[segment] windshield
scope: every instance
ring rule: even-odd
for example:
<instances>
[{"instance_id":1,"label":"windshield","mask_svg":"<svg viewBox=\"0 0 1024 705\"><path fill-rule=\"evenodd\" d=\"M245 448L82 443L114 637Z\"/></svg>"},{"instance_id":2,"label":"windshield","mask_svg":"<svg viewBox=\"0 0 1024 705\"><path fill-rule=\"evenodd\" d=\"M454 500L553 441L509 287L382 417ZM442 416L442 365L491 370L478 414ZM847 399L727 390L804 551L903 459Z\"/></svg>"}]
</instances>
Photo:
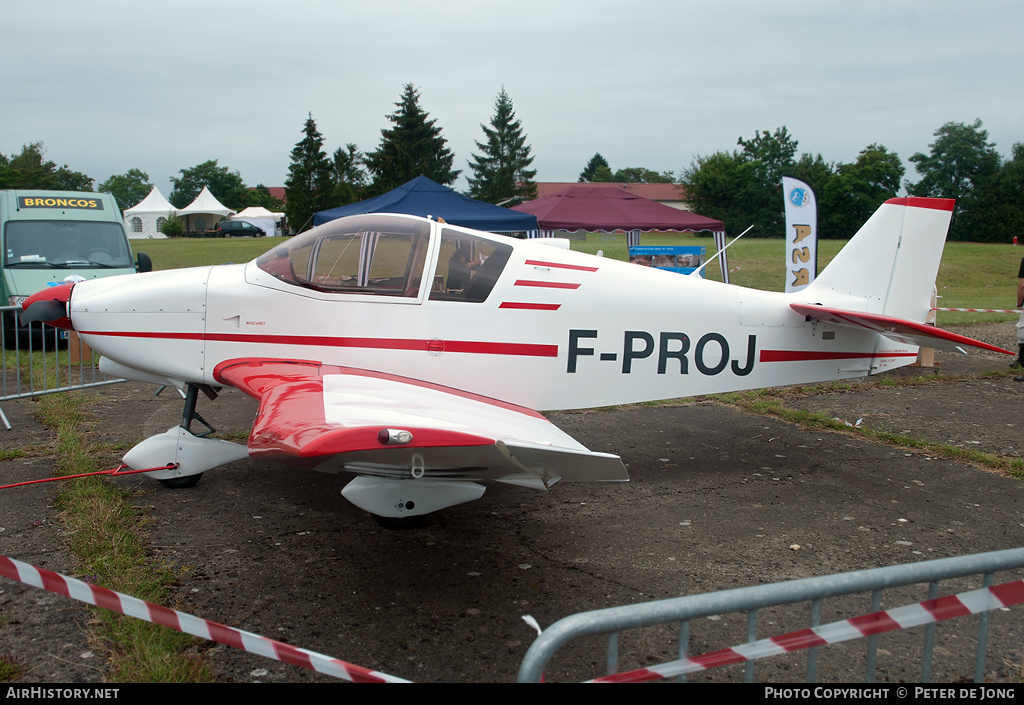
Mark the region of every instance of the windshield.
<instances>
[{"instance_id":1,"label":"windshield","mask_svg":"<svg viewBox=\"0 0 1024 705\"><path fill-rule=\"evenodd\" d=\"M72 268L103 267L128 268L134 266L122 226L118 223L79 221L25 221L8 221L5 232L5 266L27 268L67 267Z\"/></svg>"},{"instance_id":2,"label":"windshield","mask_svg":"<svg viewBox=\"0 0 1024 705\"><path fill-rule=\"evenodd\" d=\"M288 283L318 291L408 297L414 297L419 294L429 239L430 223L402 218L372 216L355 216L340 219L312 229L273 249L257 259L257 267Z\"/></svg>"}]
</instances>

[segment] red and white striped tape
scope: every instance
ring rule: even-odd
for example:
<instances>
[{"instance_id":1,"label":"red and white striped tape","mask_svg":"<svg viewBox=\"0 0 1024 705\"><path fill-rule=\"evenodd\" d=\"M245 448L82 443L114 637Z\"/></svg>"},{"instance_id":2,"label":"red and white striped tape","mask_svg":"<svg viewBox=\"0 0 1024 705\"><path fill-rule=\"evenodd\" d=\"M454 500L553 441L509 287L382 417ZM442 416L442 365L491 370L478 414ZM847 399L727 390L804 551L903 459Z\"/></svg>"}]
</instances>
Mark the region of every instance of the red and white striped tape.
<instances>
[{"instance_id":1,"label":"red and white striped tape","mask_svg":"<svg viewBox=\"0 0 1024 705\"><path fill-rule=\"evenodd\" d=\"M923 625L1018 604L1024 602L1024 581L1015 581L1010 583L899 607L749 643L690 658L685 658L650 668L645 668L599 678L591 682L642 682L662 679L706 670L716 667L741 663L767 657Z\"/></svg>"},{"instance_id":2,"label":"red and white striped tape","mask_svg":"<svg viewBox=\"0 0 1024 705\"><path fill-rule=\"evenodd\" d=\"M966 308L932 308L931 310L936 311L959 312L971 312L994 313L1010 313L1021 314L1021 309L988 309Z\"/></svg>"},{"instance_id":3,"label":"red and white striped tape","mask_svg":"<svg viewBox=\"0 0 1024 705\"><path fill-rule=\"evenodd\" d=\"M0 556L0 574L11 579L119 613L140 619L272 659L354 682L395 683L408 681L376 671L357 666L323 655L157 605L50 571L38 568L5 556Z\"/></svg>"}]
</instances>

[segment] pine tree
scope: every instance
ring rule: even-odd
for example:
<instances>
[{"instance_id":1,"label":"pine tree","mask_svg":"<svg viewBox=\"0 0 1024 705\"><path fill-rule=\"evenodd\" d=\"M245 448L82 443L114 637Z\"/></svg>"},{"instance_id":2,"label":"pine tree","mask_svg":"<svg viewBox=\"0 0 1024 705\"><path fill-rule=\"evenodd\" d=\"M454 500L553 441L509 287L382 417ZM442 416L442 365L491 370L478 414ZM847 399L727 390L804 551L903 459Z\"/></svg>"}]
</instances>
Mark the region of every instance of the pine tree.
<instances>
[{"instance_id":1,"label":"pine tree","mask_svg":"<svg viewBox=\"0 0 1024 705\"><path fill-rule=\"evenodd\" d=\"M605 179L596 179L597 180L604 180L611 181L611 168L608 164L608 160L601 156L601 152L597 152L590 160L580 173L580 183L586 183L595 180L594 176L597 172L597 170L602 168L607 169L609 178Z\"/></svg>"},{"instance_id":2,"label":"pine tree","mask_svg":"<svg viewBox=\"0 0 1024 705\"><path fill-rule=\"evenodd\" d=\"M332 206L337 207L360 201L366 185L366 174L363 168L366 156L352 143L348 143L345 147L336 149L333 155L332 168L332 174L334 182L334 196Z\"/></svg>"},{"instance_id":3,"label":"pine tree","mask_svg":"<svg viewBox=\"0 0 1024 705\"><path fill-rule=\"evenodd\" d=\"M405 84L400 102L396 103L397 110L386 118L395 126L381 131L382 136L378 149L366 155L365 164L374 178L368 195L380 195L421 175L445 186L453 184L462 170L452 170L454 155L446 146L447 140L441 136L441 130L419 106L419 93L412 84Z\"/></svg>"},{"instance_id":4,"label":"pine tree","mask_svg":"<svg viewBox=\"0 0 1024 705\"><path fill-rule=\"evenodd\" d=\"M583 183L597 181L611 181L611 174L610 167L606 159L599 153L595 153L579 176L578 182ZM603 169L608 171L608 178L600 178L594 179L597 174L598 170Z\"/></svg>"},{"instance_id":5,"label":"pine tree","mask_svg":"<svg viewBox=\"0 0 1024 705\"><path fill-rule=\"evenodd\" d=\"M305 136L292 150L288 177L285 182L286 196L286 214L291 227L298 229L302 229L310 225L313 214L330 207L333 191L330 162L323 148L323 139L311 114L309 114L303 131Z\"/></svg>"},{"instance_id":6,"label":"pine tree","mask_svg":"<svg viewBox=\"0 0 1024 705\"><path fill-rule=\"evenodd\" d=\"M495 104L495 113L491 121L491 129L480 124L487 140L485 144L476 141L476 146L483 151L482 155L473 154L469 165L475 177L468 179L470 188L469 195L473 198L491 203L498 203L516 196L529 199L536 196L535 171L528 169L533 160L520 121L516 119L511 98L502 87Z\"/></svg>"}]
</instances>

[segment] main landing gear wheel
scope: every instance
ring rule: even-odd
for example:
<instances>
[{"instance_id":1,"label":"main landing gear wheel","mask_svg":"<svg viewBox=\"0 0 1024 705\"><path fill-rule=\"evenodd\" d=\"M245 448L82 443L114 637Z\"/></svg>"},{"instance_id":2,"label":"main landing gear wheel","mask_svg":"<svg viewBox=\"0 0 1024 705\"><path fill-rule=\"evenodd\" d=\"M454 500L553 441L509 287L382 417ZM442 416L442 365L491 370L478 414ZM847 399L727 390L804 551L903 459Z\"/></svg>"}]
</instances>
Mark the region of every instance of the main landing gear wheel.
<instances>
[{"instance_id":1,"label":"main landing gear wheel","mask_svg":"<svg viewBox=\"0 0 1024 705\"><path fill-rule=\"evenodd\" d=\"M384 528L391 530L407 530L417 528L423 524L425 515L421 515L401 517L388 517L372 514L375 521Z\"/></svg>"},{"instance_id":2,"label":"main landing gear wheel","mask_svg":"<svg viewBox=\"0 0 1024 705\"><path fill-rule=\"evenodd\" d=\"M199 473L191 475L158 480L163 486L172 489L182 489L194 487L202 477L203 473Z\"/></svg>"}]
</instances>

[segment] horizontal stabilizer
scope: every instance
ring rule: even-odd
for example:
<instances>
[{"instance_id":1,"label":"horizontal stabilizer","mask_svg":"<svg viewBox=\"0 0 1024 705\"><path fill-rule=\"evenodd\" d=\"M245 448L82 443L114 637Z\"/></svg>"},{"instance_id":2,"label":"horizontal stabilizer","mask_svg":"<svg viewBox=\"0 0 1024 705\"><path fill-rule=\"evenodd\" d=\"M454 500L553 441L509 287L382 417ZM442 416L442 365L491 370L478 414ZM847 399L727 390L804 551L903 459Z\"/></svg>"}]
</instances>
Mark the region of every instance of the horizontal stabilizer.
<instances>
[{"instance_id":1,"label":"horizontal stabilizer","mask_svg":"<svg viewBox=\"0 0 1024 705\"><path fill-rule=\"evenodd\" d=\"M829 308L824 306L793 303L791 308L807 318L820 322L841 326L872 330L890 339L903 344L914 345L948 351L957 351L962 347L973 347L1016 356L1016 353L990 344L917 322L878 314Z\"/></svg>"}]
</instances>

